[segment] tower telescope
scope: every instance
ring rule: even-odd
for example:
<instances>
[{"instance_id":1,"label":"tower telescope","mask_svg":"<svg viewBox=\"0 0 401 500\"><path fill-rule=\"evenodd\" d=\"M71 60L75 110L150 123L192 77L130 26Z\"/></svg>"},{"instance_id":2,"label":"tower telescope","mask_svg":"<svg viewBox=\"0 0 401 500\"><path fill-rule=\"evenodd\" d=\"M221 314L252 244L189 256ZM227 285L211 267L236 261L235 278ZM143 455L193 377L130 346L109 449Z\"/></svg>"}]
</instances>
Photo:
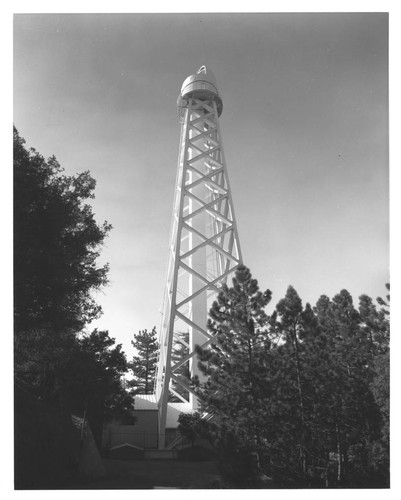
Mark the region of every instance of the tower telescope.
<instances>
[{"instance_id":1,"label":"tower telescope","mask_svg":"<svg viewBox=\"0 0 401 500\"><path fill-rule=\"evenodd\" d=\"M205 65L184 80L177 103L178 113L181 128L177 175L170 236L168 268L165 289L160 337L160 352L157 369L154 398L158 405L158 416L159 448L169 447L168 429L175 425L173 415L197 410L197 399L190 385L190 378L196 375L203 381L203 374L199 371L195 345L206 347L214 338L207 330L208 312L222 285L231 277L242 260L235 215L222 144L219 121L223 108L223 103L213 74Z\"/></svg>"}]
</instances>

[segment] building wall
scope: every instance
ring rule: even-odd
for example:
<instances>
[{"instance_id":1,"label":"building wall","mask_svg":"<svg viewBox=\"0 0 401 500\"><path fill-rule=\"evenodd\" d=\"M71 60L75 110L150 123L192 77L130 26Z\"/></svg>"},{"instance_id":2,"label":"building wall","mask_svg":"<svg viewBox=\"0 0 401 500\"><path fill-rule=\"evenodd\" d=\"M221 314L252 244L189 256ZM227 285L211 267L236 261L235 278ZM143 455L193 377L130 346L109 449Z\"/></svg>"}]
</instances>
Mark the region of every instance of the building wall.
<instances>
[{"instance_id":1,"label":"building wall","mask_svg":"<svg viewBox=\"0 0 401 500\"><path fill-rule=\"evenodd\" d=\"M105 429L103 439L103 446L106 450L127 443L142 449L157 449L158 445L158 412L154 410L137 410L133 412L136 422L134 425L122 425L110 424Z\"/></svg>"}]
</instances>

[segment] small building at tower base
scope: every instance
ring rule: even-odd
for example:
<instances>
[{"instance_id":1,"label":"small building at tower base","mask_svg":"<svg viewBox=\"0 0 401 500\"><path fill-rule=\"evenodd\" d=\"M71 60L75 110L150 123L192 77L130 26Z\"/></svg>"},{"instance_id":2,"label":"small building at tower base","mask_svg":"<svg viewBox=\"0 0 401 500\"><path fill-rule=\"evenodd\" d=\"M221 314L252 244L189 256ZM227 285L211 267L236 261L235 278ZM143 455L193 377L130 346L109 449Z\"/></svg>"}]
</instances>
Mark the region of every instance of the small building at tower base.
<instances>
[{"instance_id":1,"label":"small building at tower base","mask_svg":"<svg viewBox=\"0 0 401 500\"><path fill-rule=\"evenodd\" d=\"M118 424L109 424L105 429L103 439L103 446L107 455L125 457L140 458L146 450L159 450L159 430L158 426L159 418L159 410L155 395L139 395L135 396L135 404L133 414L136 423L130 425ZM168 405L165 434L165 449L169 450L182 448L190 444L178 433L178 420L180 413L191 413L193 409L190 403L174 402L169 402Z\"/></svg>"}]
</instances>

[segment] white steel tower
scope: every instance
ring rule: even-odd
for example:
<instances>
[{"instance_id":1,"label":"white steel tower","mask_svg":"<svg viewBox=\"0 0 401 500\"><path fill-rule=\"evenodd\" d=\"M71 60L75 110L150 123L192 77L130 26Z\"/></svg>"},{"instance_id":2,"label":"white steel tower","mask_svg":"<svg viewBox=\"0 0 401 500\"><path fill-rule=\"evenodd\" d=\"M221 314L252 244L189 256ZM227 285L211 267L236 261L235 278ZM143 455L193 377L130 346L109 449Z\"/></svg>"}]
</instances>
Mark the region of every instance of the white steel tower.
<instances>
[{"instance_id":1,"label":"white steel tower","mask_svg":"<svg viewBox=\"0 0 401 500\"><path fill-rule=\"evenodd\" d=\"M169 260L160 334L160 353L157 371L155 393L159 408L159 448L165 448L166 420L170 405L181 406L187 410L197 410L197 401L189 383L190 377L197 375L202 381L202 375L199 371L195 345L206 346L213 340L206 327L208 312L221 287L234 272L242 260L233 205L220 133L219 120L223 107L214 76L208 68L203 66L184 81L177 104L181 128L180 144L169 252Z\"/></svg>"}]
</instances>

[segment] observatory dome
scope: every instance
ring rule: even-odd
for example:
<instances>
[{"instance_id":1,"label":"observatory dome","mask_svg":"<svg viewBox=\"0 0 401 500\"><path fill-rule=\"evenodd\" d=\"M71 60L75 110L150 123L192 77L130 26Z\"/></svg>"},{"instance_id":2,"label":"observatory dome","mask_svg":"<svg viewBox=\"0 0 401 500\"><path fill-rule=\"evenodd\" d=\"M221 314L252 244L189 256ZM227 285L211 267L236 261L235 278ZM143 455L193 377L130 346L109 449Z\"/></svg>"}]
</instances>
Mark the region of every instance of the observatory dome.
<instances>
[{"instance_id":1,"label":"observatory dome","mask_svg":"<svg viewBox=\"0 0 401 500\"><path fill-rule=\"evenodd\" d=\"M210 69L203 65L196 73L191 75L184 80L178 100L178 107L185 107L185 98L195 98L207 100L216 100L218 115L221 115L223 106L221 98L218 91L215 77Z\"/></svg>"}]
</instances>

